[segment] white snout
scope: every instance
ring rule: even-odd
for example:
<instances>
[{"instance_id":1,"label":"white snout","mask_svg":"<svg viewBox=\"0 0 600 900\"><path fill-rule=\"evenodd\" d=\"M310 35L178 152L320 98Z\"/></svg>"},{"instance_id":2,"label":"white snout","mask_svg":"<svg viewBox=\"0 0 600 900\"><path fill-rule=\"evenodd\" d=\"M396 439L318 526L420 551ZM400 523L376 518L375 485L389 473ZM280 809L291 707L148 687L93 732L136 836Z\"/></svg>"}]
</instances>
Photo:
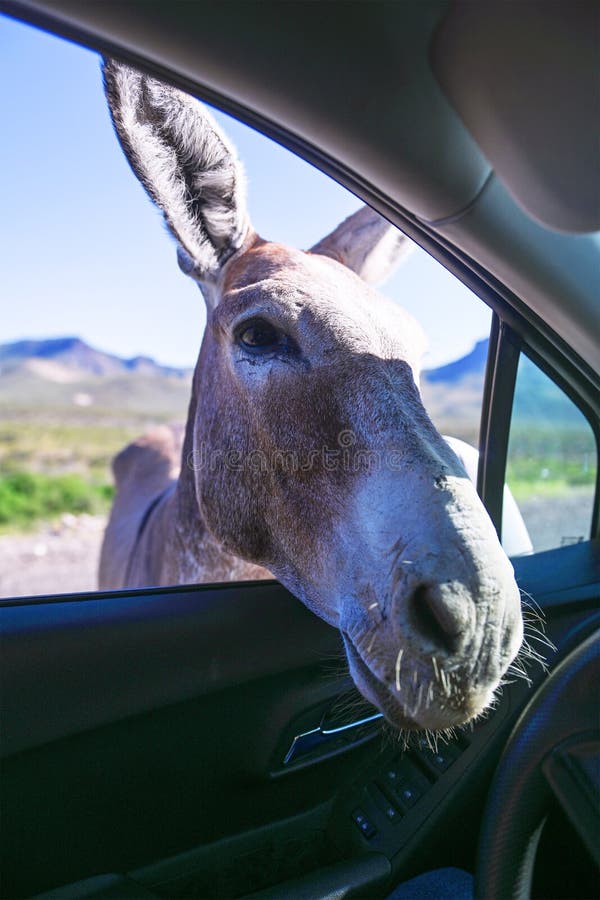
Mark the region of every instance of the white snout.
<instances>
[{"instance_id":1,"label":"white snout","mask_svg":"<svg viewBox=\"0 0 600 900\"><path fill-rule=\"evenodd\" d=\"M403 474L402 495L391 505L392 485L383 478L368 480L358 501L364 550L353 571L354 584L369 584L362 596L376 598L365 608L365 600L347 600L340 625L344 634L351 673L358 687L397 726L412 728L444 728L466 722L487 708L500 681L521 646L523 631L519 592L511 564L502 549L493 526L469 479L459 475L435 476L423 471Z\"/></svg>"}]
</instances>

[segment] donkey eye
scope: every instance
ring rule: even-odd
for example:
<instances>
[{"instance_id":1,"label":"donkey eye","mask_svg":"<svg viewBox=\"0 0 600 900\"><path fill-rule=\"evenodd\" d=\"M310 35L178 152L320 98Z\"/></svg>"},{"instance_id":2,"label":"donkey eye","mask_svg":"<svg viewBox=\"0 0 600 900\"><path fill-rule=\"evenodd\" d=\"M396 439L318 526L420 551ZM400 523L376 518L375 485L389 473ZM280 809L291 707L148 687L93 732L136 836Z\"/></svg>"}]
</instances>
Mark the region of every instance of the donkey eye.
<instances>
[{"instance_id":1,"label":"donkey eye","mask_svg":"<svg viewBox=\"0 0 600 900\"><path fill-rule=\"evenodd\" d=\"M243 327L238 336L239 342L246 348L252 350L269 349L280 344L281 340L281 336L275 327L265 320L257 320Z\"/></svg>"}]
</instances>

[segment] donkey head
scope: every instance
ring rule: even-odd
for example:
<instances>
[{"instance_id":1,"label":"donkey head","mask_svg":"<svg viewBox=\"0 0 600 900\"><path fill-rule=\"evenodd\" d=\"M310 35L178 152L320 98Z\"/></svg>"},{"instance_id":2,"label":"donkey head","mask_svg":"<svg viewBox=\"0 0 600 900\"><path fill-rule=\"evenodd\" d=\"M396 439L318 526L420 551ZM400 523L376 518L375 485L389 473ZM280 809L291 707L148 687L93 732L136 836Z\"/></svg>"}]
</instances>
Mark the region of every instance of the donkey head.
<instances>
[{"instance_id":1,"label":"donkey head","mask_svg":"<svg viewBox=\"0 0 600 900\"><path fill-rule=\"evenodd\" d=\"M417 386L423 337L414 319L368 286L386 275L407 249L408 241L369 208L363 208L307 253L263 240L252 230L245 209L243 175L232 148L207 111L193 98L121 64L107 62L104 69L106 90L116 130L133 170L161 211L178 244L179 266L199 284L207 303L207 322L194 379L185 452L197 513L213 537L230 553L270 569L308 608L342 631L351 673L360 691L396 725L409 728L441 728L464 722L484 709L522 641L519 592L492 525L462 465L426 415Z\"/></svg>"}]
</instances>

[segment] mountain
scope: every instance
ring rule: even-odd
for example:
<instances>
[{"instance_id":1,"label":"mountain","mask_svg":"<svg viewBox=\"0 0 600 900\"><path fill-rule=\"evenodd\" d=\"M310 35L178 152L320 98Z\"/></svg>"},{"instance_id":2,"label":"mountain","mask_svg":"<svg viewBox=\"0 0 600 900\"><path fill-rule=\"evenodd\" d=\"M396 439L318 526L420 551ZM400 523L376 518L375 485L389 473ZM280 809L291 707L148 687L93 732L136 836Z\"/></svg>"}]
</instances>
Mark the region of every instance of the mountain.
<instances>
[{"instance_id":1,"label":"mountain","mask_svg":"<svg viewBox=\"0 0 600 900\"><path fill-rule=\"evenodd\" d=\"M171 378L189 380L192 369L163 366L148 356L125 358L94 348L78 337L70 336L50 339L27 339L0 345L0 377L19 371L25 371L57 383L77 381L89 377L112 377L120 375L139 374L150 377ZM483 379L488 342L486 338L477 343L473 351L461 359L438 368L424 371L421 377L426 385L443 384L458 384L473 375L477 380Z\"/></svg>"},{"instance_id":2,"label":"mountain","mask_svg":"<svg viewBox=\"0 0 600 900\"><path fill-rule=\"evenodd\" d=\"M77 336L47 339L29 339L0 345L0 414L11 417L32 416L38 420L103 422L110 418L126 421L142 416L184 420L188 404L192 370L163 366L147 356L123 358L92 347ZM441 430L476 442L487 342L482 340L468 356L446 366L424 372L422 378L422 390L426 406L435 422Z\"/></svg>"},{"instance_id":3,"label":"mountain","mask_svg":"<svg viewBox=\"0 0 600 900\"><path fill-rule=\"evenodd\" d=\"M467 427L475 434L478 429L489 341L485 339L478 342L470 353L451 363L422 373L422 395L429 413L440 430L454 434L458 429ZM521 430L544 429L550 433L561 429L589 431L589 426L583 415L560 388L524 354L519 360L512 415L512 426Z\"/></svg>"},{"instance_id":4,"label":"mountain","mask_svg":"<svg viewBox=\"0 0 600 900\"><path fill-rule=\"evenodd\" d=\"M437 368L423 371L423 379L430 384L443 383L449 385L458 383L472 377L482 381L484 376L489 344L490 339L486 338L477 342L471 352L457 360Z\"/></svg>"},{"instance_id":5,"label":"mountain","mask_svg":"<svg viewBox=\"0 0 600 900\"><path fill-rule=\"evenodd\" d=\"M50 339L24 340L0 345L0 412L15 414L26 412L39 416L41 411L58 419L69 412L100 418L116 414L152 416L185 419L189 398L192 370L165 366L146 356L124 358L93 348L77 336ZM484 338L465 356L444 366L424 371L421 377L421 391L426 408L440 431L477 443L488 343ZM514 421L549 426L560 424L571 427L582 427L582 416L558 388L532 363L523 356L519 366Z\"/></svg>"},{"instance_id":6,"label":"mountain","mask_svg":"<svg viewBox=\"0 0 600 900\"><path fill-rule=\"evenodd\" d=\"M0 413L5 417L33 416L55 421L80 420L104 422L109 418L123 421L138 417L185 419L189 397L192 370L161 365L147 356L124 358L96 349L77 337L60 338L19 341L0 345Z\"/></svg>"},{"instance_id":7,"label":"mountain","mask_svg":"<svg viewBox=\"0 0 600 900\"><path fill-rule=\"evenodd\" d=\"M477 444L487 354L489 342L487 338L478 342L470 353L455 361L434 369L424 370L421 375L421 392L424 404L430 416L440 431L463 439L473 444Z\"/></svg>"},{"instance_id":8,"label":"mountain","mask_svg":"<svg viewBox=\"0 0 600 900\"><path fill-rule=\"evenodd\" d=\"M130 373L139 373L147 376L168 377L187 379L190 373L189 369L162 366L149 357L139 356L125 359L92 347L78 337L62 337L60 338L35 340L29 339L0 345L0 376L19 369L27 369L51 380L62 381L73 381L85 376L112 376Z\"/></svg>"}]
</instances>

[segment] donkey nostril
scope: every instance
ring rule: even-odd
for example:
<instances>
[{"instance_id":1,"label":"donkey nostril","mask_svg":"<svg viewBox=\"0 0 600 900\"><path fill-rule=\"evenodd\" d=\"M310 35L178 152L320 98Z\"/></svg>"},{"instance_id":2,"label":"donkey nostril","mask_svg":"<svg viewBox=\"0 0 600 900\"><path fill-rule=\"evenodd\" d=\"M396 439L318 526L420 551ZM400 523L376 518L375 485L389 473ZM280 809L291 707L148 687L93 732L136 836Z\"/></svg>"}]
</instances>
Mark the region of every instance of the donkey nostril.
<instances>
[{"instance_id":1,"label":"donkey nostril","mask_svg":"<svg viewBox=\"0 0 600 900\"><path fill-rule=\"evenodd\" d=\"M464 629L464 623L462 618L449 600L444 597L438 587L421 583L414 591L410 599L410 605L413 624L419 634L427 639L449 654L455 654L461 646Z\"/></svg>"}]
</instances>

